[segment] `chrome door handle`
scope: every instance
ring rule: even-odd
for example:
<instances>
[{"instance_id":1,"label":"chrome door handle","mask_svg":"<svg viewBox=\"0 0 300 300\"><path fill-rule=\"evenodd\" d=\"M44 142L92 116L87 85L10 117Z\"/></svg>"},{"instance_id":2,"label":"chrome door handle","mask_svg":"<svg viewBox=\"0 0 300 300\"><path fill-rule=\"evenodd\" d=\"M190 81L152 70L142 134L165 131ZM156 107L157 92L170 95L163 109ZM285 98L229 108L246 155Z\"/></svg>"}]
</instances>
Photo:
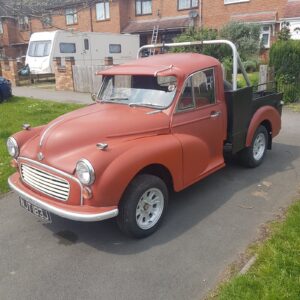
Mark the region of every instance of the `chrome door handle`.
<instances>
[{"instance_id":1,"label":"chrome door handle","mask_svg":"<svg viewBox=\"0 0 300 300\"><path fill-rule=\"evenodd\" d=\"M211 112L211 116L210 114L211 118L215 118L220 116L221 115L221 111L215 111Z\"/></svg>"}]
</instances>

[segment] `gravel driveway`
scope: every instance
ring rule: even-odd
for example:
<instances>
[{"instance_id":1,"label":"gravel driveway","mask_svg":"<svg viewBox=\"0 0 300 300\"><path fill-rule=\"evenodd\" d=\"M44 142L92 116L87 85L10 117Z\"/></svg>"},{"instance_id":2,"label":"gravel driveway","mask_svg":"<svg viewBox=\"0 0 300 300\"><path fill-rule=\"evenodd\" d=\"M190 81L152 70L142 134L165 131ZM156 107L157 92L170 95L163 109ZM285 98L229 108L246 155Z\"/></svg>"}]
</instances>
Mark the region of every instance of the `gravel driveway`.
<instances>
[{"instance_id":1,"label":"gravel driveway","mask_svg":"<svg viewBox=\"0 0 300 300\"><path fill-rule=\"evenodd\" d=\"M201 299L214 287L226 266L234 260L256 236L260 225L275 217L280 208L290 204L299 191L300 153L300 114L285 111L283 115L283 129L279 137L274 140L273 150L269 152L263 165L256 169L245 169L232 162L227 167L188 189L173 196L166 219L161 229L155 235L143 240L130 240L121 234L113 220L97 223L84 224L65 220L54 216L52 225L43 224L19 206L17 197L11 192L0 199L0 299L127 299L131 300L138 299Z\"/></svg>"}]
</instances>

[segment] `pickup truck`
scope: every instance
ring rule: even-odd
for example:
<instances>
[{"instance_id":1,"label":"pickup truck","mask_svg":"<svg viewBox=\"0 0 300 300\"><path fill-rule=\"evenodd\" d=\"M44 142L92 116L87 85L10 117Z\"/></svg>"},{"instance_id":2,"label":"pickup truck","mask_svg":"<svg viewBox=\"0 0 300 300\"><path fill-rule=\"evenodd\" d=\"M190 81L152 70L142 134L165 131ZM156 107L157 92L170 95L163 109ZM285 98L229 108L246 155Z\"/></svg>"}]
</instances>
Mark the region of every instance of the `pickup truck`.
<instances>
[{"instance_id":1,"label":"pickup truck","mask_svg":"<svg viewBox=\"0 0 300 300\"><path fill-rule=\"evenodd\" d=\"M167 209L169 195L173 191L178 192L225 166L224 149L238 156L241 162L248 167L256 167L261 164L268 149L272 148L272 141L281 129L282 94L271 91L253 92L251 85L238 90L236 82L238 65L246 77L235 47L230 41L207 41L207 43L225 43L233 49L233 84L224 83L221 63L216 58L196 53L171 53L156 55L109 68L98 73L102 76L102 84L94 103L78 110L61 116L44 126L33 128L28 124L23 125L23 130L10 137L7 142L7 147L17 172L8 179L9 185L19 196L21 206L47 222L51 222L51 214L77 221L99 221L115 217L120 228L125 234L137 238L145 237L156 231L162 221ZM182 44L163 44L170 47Z\"/></svg>"}]
</instances>

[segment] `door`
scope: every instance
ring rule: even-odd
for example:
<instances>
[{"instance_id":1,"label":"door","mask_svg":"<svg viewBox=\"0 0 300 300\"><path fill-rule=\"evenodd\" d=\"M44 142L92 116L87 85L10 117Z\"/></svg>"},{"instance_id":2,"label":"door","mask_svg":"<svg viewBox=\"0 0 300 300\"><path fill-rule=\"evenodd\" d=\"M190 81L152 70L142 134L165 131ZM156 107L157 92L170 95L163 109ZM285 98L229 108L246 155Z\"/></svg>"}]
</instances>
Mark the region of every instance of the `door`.
<instances>
[{"instance_id":1,"label":"door","mask_svg":"<svg viewBox=\"0 0 300 300\"><path fill-rule=\"evenodd\" d=\"M222 118L227 117L222 115L223 113L222 102L217 99L215 83L215 72L214 68L210 68L192 74L186 81L175 112L172 121L172 132L178 138L182 145L183 152L184 180L184 185L186 186L198 180L206 174L224 165L223 152L223 147L224 131Z\"/></svg>"}]
</instances>

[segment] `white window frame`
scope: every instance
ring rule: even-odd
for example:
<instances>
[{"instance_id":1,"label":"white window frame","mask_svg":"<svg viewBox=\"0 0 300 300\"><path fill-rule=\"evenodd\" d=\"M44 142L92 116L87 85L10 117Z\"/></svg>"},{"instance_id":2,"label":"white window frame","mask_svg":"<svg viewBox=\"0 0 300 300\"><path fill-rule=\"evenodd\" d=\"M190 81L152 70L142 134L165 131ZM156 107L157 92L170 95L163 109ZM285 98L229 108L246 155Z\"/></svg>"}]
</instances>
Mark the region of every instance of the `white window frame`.
<instances>
[{"instance_id":1,"label":"white window frame","mask_svg":"<svg viewBox=\"0 0 300 300\"><path fill-rule=\"evenodd\" d=\"M78 19L77 10L74 6L73 8L67 8L65 9L66 23L68 25L73 25L78 23Z\"/></svg>"},{"instance_id":2,"label":"white window frame","mask_svg":"<svg viewBox=\"0 0 300 300\"><path fill-rule=\"evenodd\" d=\"M28 16L22 16L18 17L19 30L20 29L22 31L28 31L29 29L29 20Z\"/></svg>"},{"instance_id":3,"label":"white window frame","mask_svg":"<svg viewBox=\"0 0 300 300\"><path fill-rule=\"evenodd\" d=\"M136 16L149 15L153 14L152 13L152 0L135 0L135 12ZM150 2L150 11L146 11L145 13L144 8L144 3L146 2Z\"/></svg>"},{"instance_id":4,"label":"white window frame","mask_svg":"<svg viewBox=\"0 0 300 300\"><path fill-rule=\"evenodd\" d=\"M189 2L189 7L180 8L180 0L177 0L177 7L178 11L182 10L186 10L198 8L199 6L199 0L189 0L190 4ZM197 1L197 5L193 4L194 1Z\"/></svg>"},{"instance_id":5,"label":"white window frame","mask_svg":"<svg viewBox=\"0 0 300 300\"><path fill-rule=\"evenodd\" d=\"M110 18L110 4L108 0L103 0L96 3L96 20L99 21L109 20ZM104 9L103 14L99 15L98 14L98 6L100 10L102 5L103 9Z\"/></svg>"},{"instance_id":6,"label":"white window frame","mask_svg":"<svg viewBox=\"0 0 300 300\"><path fill-rule=\"evenodd\" d=\"M0 22L0 34L3 34L3 24L1 19Z\"/></svg>"},{"instance_id":7,"label":"white window frame","mask_svg":"<svg viewBox=\"0 0 300 300\"><path fill-rule=\"evenodd\" d=\"M231 4L241 3L246 2L250 2L250 0L224 0L224 5Z\"/></svg>"},{"instance_id":8,"label":"white window frame","mask_svg":"<svg viewBox=\"0 0 300 300\"><path fill-rule=\"evenodd\" d=\"M266 45L262 45L267 49L270 48L271 40L272 26L268 24L265 24L261 26L261 31L260 38L261 42L264 34L268 34L268 43ZM264 30L264 27L268 27L268 30Z\"/></svg>"}]
</instances>

